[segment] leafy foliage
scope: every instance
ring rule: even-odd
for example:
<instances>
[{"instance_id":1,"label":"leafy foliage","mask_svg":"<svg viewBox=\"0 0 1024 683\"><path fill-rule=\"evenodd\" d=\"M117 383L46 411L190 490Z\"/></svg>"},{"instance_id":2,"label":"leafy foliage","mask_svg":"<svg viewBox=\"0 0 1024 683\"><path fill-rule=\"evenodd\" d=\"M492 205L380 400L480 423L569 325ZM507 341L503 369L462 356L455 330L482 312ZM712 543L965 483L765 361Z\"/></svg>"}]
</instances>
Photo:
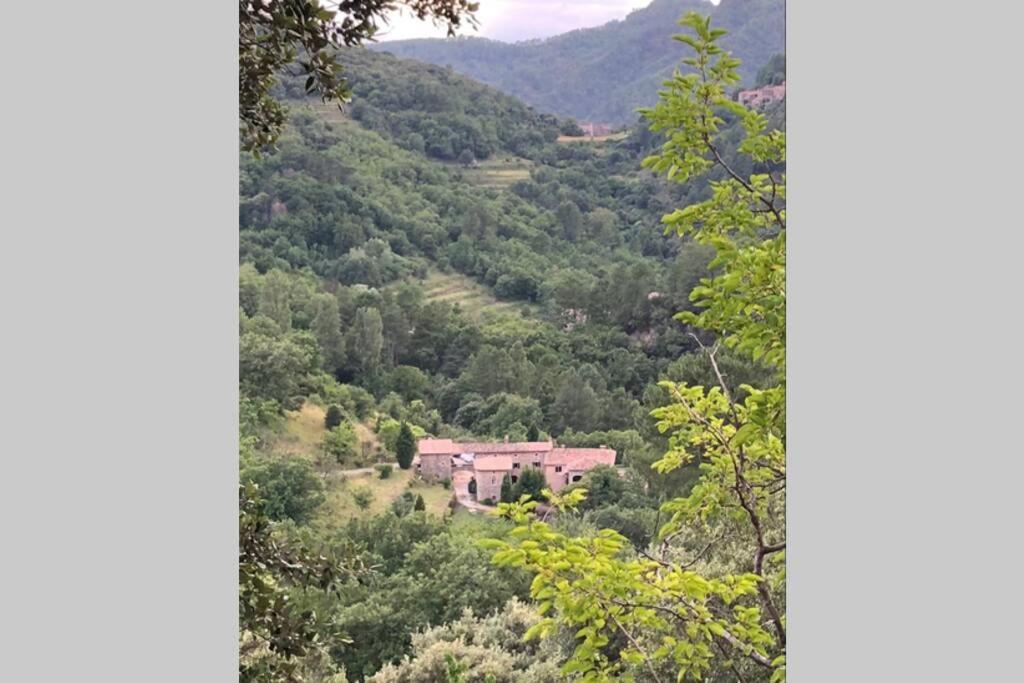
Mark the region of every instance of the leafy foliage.
<instances>
[{"instance_id":1,"label":"leafy foliage","mask_svg":"<svg viewBox=\"0 0 1024 683\"><path fill-rule=\"evenodd\" d=\"M496 542L495 563L529 568L536 576L530 590L546 617L533 633L543 635L560 623L578 630L579 644L563 670L596 678L642 670L655 681L697 679L732 671L732 678L785 679L784 534L785 458L785 238L784 177L769 173L739 174L722 159L718 145L723 110L741 118L746 136L739 150L759 163L783 160L786 139L780 131L769 131L764 115L744 109L727 97L726 88L738 81L738 61L717 44L726 31L711 27L709 18L690 13L679 23L691 31L677 38L695 52L685 61L696 73L675 73L655 108L644 112L656 130L671 132L666 143L644 163L680 183L722 166L727 178L712 182L712 197L666 215L667 228L714 248L715 277L705 278L692 296L700 311L683 311L679 319L718 335L721 343L740 355L771 369L774 382L765 387L744 386L745 399L735 398L722 378L716 362L717 345L706 353L719 382L712 387L662 382L673 401L653 411L661 431L669 435L668 451L653 467L667 473L699 458L701 475L689 495L672 499L661 507L671 518L659 529L657 552L629 555L626 537L608 528L593 536L573 537L559 533L534 515L535 500L502 504L498 511L518 523L513 543ZM704 558L715 542L685 562L673 554L673 540L697 527L725 537L724 547L739 544L745 561L724 563ZM570 499L555 499L560 507L575 507Z\"/></svg>"},{"instance_id":2,"label":"leafy foliage","mask_svg":"<svg viewBox=\"0 0 1024 683\"><path fill-rule=\"evenodd\" d=\"M541 619L533 608L514 597L499 610L487 616L475 616L471 610L465 610L458 619L446 624L433 627L412 635L411 653L396 664L389 664L369 679L370 683L435 683L443 680L454 664L458 666L462 681L487 681L488 677L496 683L557 683L562 680L559 668L568 653L565 646L568 639L523 642L524 635Z\"/></svg>"},{"instance_id":3,"label":"leafy foliage","mask_svg":"<svg viewBox=\"0 0 1024 683\"><path fill-rule=\"evenodd\" d=\"M252 151L271 145L276 141L286 117L284 108L270 93L280 72L291 65L297 67L304 81L303 87L306 93L317 93L325 102L346 100L350 93L334 53L341 46L357 45L372 38L380 22L401 5L409 8L420 18L434 17L446 22L451 33L466 18L472 23L477 4L466 0L347 0L335 4L335 10L317 0L239 0L239 112L243 148Z\"/></svg>"},{"instance_id":4,"label":"leafy foliage","mask_svg":"<svg viewBox=\"0 0 1024 683\"><path fill-rule=\"evenodd\" d=\"M241 471L241 482L257 484L265 514L272 520L278 521L288 519L298 523L308 521L319 506L324 502L323 485L310 464L304 460L293 458L277 458L260 460Z\"/></svg>"},{"instance_id":5,"label":"leafy foliage","mask_svg":"<svg viewBox=\"0 0 1024 683\"><path fill-rule=\"evenodd\" d=\"M351 425L343 423L327 431L324 436L322 444L323 452L341 464L363 464L358 462L359 452L357 448L357 437Z\"/></svg>"},{"instance_id":6,"label":"leafy foliage","mask_svg":"<svg viewBox=\"0 0 1024 683\"><path fill-rule=\"evenodd\" d=\"M257 486L250 484L239 487L239 602L240 646L239 681L290 680L303 668L304 660L314 660L324 653L323 633L315 614L297 609L289 600L288 589L292 587L312 587L326 591L353 572L353 567L347 567L337 560L312 553L300 544L282 542L275 536L271 520L266 516Z\"/></svg>"}]
</instances>

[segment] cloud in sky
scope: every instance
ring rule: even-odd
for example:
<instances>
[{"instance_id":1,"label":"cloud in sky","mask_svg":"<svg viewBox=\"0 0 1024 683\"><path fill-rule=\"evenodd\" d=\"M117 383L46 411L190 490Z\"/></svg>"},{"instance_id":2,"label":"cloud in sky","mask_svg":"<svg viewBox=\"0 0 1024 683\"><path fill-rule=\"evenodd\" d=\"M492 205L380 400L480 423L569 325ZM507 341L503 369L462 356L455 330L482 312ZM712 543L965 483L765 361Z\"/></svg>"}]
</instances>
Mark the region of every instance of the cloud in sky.
<instances>
[{"instance_id":1,"label":"cloud in sky","mask_svg":"<svg viewBox=\"0 0 1024 683\"><path fill-rule=\"evenodd\" d=\"M650 4L650 0L480 0L480 8L477 13L479 25L476 31L468 28L460 29L459 35L475 35L509 42L548 37L576 29L597 26L613 20L622 19L631 11ZM377 39L381 41L415 38L445 37L444 29L433 26L430 21L423 22L404 12L392 18L391 23L378 34Z\"/></svg>"}]
</instances>

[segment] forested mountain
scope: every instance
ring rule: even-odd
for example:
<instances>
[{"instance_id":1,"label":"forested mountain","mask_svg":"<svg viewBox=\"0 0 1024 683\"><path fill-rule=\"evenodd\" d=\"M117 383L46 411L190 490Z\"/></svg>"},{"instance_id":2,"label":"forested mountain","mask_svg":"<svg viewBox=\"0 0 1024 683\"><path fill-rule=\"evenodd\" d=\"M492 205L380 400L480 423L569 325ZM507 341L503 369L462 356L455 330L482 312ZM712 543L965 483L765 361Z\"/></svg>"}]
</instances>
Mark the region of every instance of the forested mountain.
<instances>
[{"instance_id":1,"label":"forested mountain","mask_svg":"<svg viewBox=\"0 0 1024 683\"><path fill-rule=\"evenodd\" d=\"M663 215L711 196L707 183L666 182L640 165L665 139L641 123L622 136L598 141L559 135L566 123L441 66L427 65L353 48L339 54L355 97L344 110L304 97L301 81L284 80L275 94L286 99L291 115L275 152L240 158L240 430L242 498L242 604L256 606L244 616L241 680L270 680L279 665L312 681L404 681L477 680L555 683L579 638L567 627L541 643L522 643L524 632L540 623L525 569L496 566L479 541L507 539L509 522L449 513L450 490L417 478L397 453L416 436L521 440L554 437L563 445L613 447L620 467L591 470L578 485L591 491L577 513L556 520L557 529L590 536L614 528L633 549L646 549L666 519L658 504L692 489L699 461L662 474L651 466L670 446L649 415L672 402L657 383L664 379L711 387L721 372L732 396L774 381L764 363L723 347L712 369L701 346L715 337L676 319L678 312L695 310L689 295L710 270L714 247L664 232ZM780 162L756 163L737 151L744 135L739 114L722 109L721 156L742 175L782 170ZM295 546L344 564L339 576L295 573ZM287 562L274 582L262 582L269 538ZM318 645L277 652L258 636L286 643L313 641ZM267 604L285 605L285 626L265 621ZM784 104L767 111L771 127L784 126ZM765 77L776 78L784 65L777 61Z\"/></svg>"},{"instance_id":2,"label":"forested mountain","mask_svg":"<svg viewBox=\"0 0 1024 683\"><path fill-rule=\"evenodd\" d=\"M512 44L474 37L383 42L374 49L451 68L514 95L541 111L586 120L617 124L634 122L637 108L654 104L660 84L679 64L680 44L670 39L678 30L677 20L689 9L711 14L714 24L730 31L721 43L743 61L740 71L745 83L752 84L759 69L775 54L784 52L785 0L722 0L717 7L706 0L654 0L648 7L634 11L624 19L593 28L578 30L543 40L526 41Z\"/></svg>"}]
</instances>

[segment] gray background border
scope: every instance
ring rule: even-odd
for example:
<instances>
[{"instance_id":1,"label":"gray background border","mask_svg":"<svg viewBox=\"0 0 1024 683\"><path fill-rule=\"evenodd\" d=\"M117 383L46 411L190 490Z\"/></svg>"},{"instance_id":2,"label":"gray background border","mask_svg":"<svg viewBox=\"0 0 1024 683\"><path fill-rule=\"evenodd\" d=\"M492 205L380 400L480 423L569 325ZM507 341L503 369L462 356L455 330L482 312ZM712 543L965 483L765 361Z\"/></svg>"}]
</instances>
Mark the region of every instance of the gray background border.
<instances>
[{"instance_id":1,"label":"gray background border","mask_svg":"<svg viewBox=\"0 0 1024 683\"><path fill-rule=\"evenodd\" d=\"M4 644L0 679L229 680L235 676L237 277L236 15L232 4L186 0L172 5L113 2L61 5L59 16L32 4L13 4L5 13L4 70L4 225L0 264L4 341L1 357L5 468L0 480ZM1003 680L1014 670L1018 610L1020 444L1013 436L1019 420L1021 365L1017 343L1020 168L1018 5L991 2L954 8L934 2L831 2L790 0L788 13L790 182L790 536L789 565L790 681Z\"/></svg>"},{"instance_id":2,"label":"gray background border","mask_svg":"<svg viewBox=\"0 0 1024 683\"><path fill-rule=\"evenodd\" d=\"M237 678L237 16L233 3L185 0L173 2L9 3L4 12L3 69L3 242L0 271L4 340L0 354L4 433L0 502L2 524L0 681L223 681Z\"/></svg>"},{"instance_id":3,"label":"gray background border","mask_svg":"<svg viewBox=\"0 0 1024 683\"><path fill-rule=\"evenodd\" d=\"M1012 435L1019 419L1021 364L1015 328L1019 285L1021 137L1015 130L1021 103L1016 65L1021 64L1019 4L789 0L788 9L787 137L789 142L788 345L789 371L788 630L789 681L990 681L1018 677L1013 619L1023 602L1018 588L1020 444Z\"/></svg>"}]
</instances>

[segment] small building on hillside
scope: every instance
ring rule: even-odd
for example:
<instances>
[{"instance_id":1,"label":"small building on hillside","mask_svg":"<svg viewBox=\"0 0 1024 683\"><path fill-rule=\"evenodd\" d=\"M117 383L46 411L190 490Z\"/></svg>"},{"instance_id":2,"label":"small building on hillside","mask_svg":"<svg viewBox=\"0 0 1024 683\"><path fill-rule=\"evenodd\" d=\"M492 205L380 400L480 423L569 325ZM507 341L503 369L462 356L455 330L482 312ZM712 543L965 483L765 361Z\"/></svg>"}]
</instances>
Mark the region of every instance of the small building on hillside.
<instances>
[{"instance_id":1,"label":"small building on hillside","mask_svg":"<svg viewBox=\"0 0 1024 683\"><path fill-rule=\"evenodd\" d=\"M773 103L785 99L786 87L785 80L781 84L775 85L767 85L760 88L740 91L737 96L738 101L747 108L758 109Z\"/></svg>"},{"instance_id":2,"label":"small building on hillside","mask_svg":"<svg viewBox=\"0 0 1024 683\"><path fill-rule=\"evenodd\" d=\"M606 136L612 134L612 126L606 123L592 122L580 122L580 127L584 132L585 135L592 138Z\"/></svg>"},{"instance_id":3,"label":"small building on hillside","mask_svg":"<svg viewBox=\"0 0 1024 683\"><path fill-rule=\"evenodd\" d=\"M542 471L549 488L556 491L571 483L580 480L585 472L601 464L614 466L616 457L615 450L603 446L599 448L576 448L556 446L552 441L530 442L457 442L450 439L423 438L418 441L418 471L425 479L440 480L451 479L454 470L470 470L475 481L477 500L498 500L502 481L506 473L515 484L523 470L530 468Z\"/></svg>"}]
</instances>

